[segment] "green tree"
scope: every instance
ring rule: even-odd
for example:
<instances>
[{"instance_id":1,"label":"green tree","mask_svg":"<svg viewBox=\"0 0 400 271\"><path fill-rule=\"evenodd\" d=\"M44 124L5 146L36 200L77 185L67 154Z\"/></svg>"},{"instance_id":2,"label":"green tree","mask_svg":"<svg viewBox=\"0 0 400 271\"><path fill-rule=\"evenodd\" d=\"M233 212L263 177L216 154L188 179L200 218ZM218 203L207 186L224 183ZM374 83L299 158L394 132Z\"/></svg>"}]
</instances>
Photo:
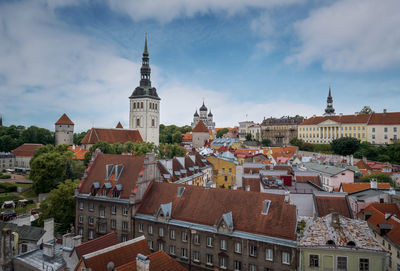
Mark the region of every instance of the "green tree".
<instances>
[{"instance_id":1,"label":"green tree","mask_svg":"<svg viewBox=\"0 0 400 271\"><path fill-rule=\"evenodd\" d=\"M251 133L247 133L246 136L246 141L251 141L252 140L252 136Z\"/></svg>"},{"instance_id":2,"label":"green tree","mask_svg":"<svg viewBox=\"0 0 400 271\"><path fill-rule=\"evenodd\" d=\"M368 106L364 106L359 113L360 114L370 114L375 112Z\"/></svg>"},{"instance_id":3,"label":"green tree","mask_svg":"<svg viewBox=\"0 0 400 271\"><path fill-rule=\"evenodd\" d=\"M186 155L186 150L182 147L175 143L176 144L159 144L157 154L158 152L157 156L159 159L163 159L167 158L170 159L174 157L182 157Z\"/></svg>"},{"instance_id":4,"label":"green tree","mask_svg":"<svg viewBox=\"0 0 400 271\"><path fill-rule=\"evenodd\" d=\"M227 128L223 128L219 130L218 130L216 134L217 139L218 138L222 138L224 134L225 134L229 132L229 129Z\"/></svg>"},{"instance_id":5,"label":"green tree","mask_svg":"<svg viewBox=\"0 0 400 271\"><path fill-rule=\"evenodd\" d=\"M181 132L179 131L177 131L173 133L171 139L172 139L172 143L181 143L182 141L183 136Z\"/></svg>"},{"instance_id":6,"label":"green tree","mask_svg":"<svg viewBox=\"0 0 400 271\"><path fill-rule=\"evenodd\" d=\"M88 132L87 130L86 132L76 133L74 133L73 139L73 143L76 145L81 145L81 142L84 137L85 137Z\"/></svg>"},{"instance_id":7,"label":"green tree","mask_svg":"<svg viewBox=\"0 0 400 271\"><path fill-rule=\"evenodd\" d=\"M379 172L375 173L373 173L365 176L361 178L361 181L364 182L369 182L374 179L378 182L381 183L389 183L394 187L395 187L395 183L393 179L390 176L390 175Z\"/></svg>"},{"instance_id":8,"label":"green tree","mask_svg":"<svg viewBox=\"0 0 400 271\"><path fill-rule=\"evenodd\" d=\"M27 129L21 132L21 138L24 143L29 143L48 144L54 144L54 136L52 132L46 129L37 127L35 126L31 126Z\"/></svg>"},{"instance_id":9,"label":"green tree","mask_svg":"<svg viewBox=\"0 0 400 271\"><path fill-rule=\"evenodd\" d=\"M342 138L336 139L331 142L331 147L333 152L340 155L349 155L353 154L360 149L360 140L350 137L344 137Z\"/></svg>"},{"instance_id":10,"label":"green tree","mask_svg":"<svg viewBox=\"0 0 400 271\"><path fill-rule=\"evenodd\" d=\"M191 127L187 125L180 127L173 125L165 126L167 125L160 124L159 130L160 134L160 143L166 144L175 143L181 143L182 141L183 134L184 134L191 131Z\"/></svg>"},{"instance_id":11,"label":"green tree","mask_svg":"<svg viewBox=\"0 0 400 271\"><path fill-rule=\"evenodd\" d=\"M9 135L4 135L0 137L0 151L7 152L9 152L15 149L20 145L17 139L13 138Z\"/></svg>"},{"instance_id":12,"label":"green tree","mask_svg":"<svg viewBox=\"0 0 400 271\"><path fill-rule=\"evenodd\" d=\"M59 233L65 233L70 229L74 222L75 207L74 198L74 194L75 190L81 181L79 180L72 181L67 179L64 183L60 183L57 188L52 190L46 200L43 202L41 204L42 213L41 213L37 223L42 226L45 219L54 218L56 224L55 231Z\"/></svg>"},{"instance_id":13,"label":"green tree","mask_svg":"<svg viewBox=\"0 0 400 271\"><path fill-rule=\"evenodd\" d=\"M261 142L263 146L270 146L271 144L271 140L268 138L263 138Z\"/></svg>"}]
</instances>

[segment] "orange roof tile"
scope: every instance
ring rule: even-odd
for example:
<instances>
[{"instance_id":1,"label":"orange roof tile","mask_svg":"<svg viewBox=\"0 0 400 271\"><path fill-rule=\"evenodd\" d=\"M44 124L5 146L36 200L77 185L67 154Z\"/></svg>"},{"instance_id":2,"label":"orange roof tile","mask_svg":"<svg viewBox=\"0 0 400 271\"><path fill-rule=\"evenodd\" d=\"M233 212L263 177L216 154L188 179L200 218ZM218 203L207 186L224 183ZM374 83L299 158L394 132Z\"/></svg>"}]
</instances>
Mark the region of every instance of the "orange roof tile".
<instances>
[{"instance_id":1,"label":"orange roof tile","mask_svg":"<svg viewBox=\"0 0 400 271\"><path fill-rule=\"evenodd\" d=\"M14 150L10 152L13 154L17 157L33 157L34 153L35 150L43 146L42 144L35 144L25 143Z\"/></svg>"},{"instance_id":2,"label":"orange roof tile","mask_svg":"<svg viewBox=\"0 0 400 271\"><path fill-rule=\"evenodd\" d=\"M74 125L74 124L66 114L64 113L55 124L56 125Z\"/></svg>"},{"instance_id":3,"label":"orange roof tile","mask_svg":"<svg viewBox=\"0 0 400 271\"><path fill-rule=\"evenodd\" d=\"M110 144L115 143L125 143L129 141L134 142L142 142L143 140L138 130L118 129L93 128L92 128L85 136L82 140L80 144L94 144L98 142L98 141L102 141L106 142Z\"/></svg>"},{"instance_id":4,"label":"orange roof tile","mask_svg":"<svg viewBox=\"0 0 400 271\"><path fill-rule=\"evenodd\" d=\"M171 257L163 251L161 250L156 252L155 252L147 256L150 261L149 266L149 271L186 271L187 269L185 268L177 262ZM134 261L118 267L117 266L116 270L121 271L136 271L136 261Z\"/></svg>"},{"instance_id":5,"label":"orange roof tile","mask_svg":"<svg viewBox=\"0 0 400 271\"><path fill-rule=\"evenodd\" d=\"M85 158L85 154L89 151L85 149L84 150L83 146L69 146L68 149L72 151L74 154L73 159L80 160L84 160Z\"/></svg>"},{"instance_id":6,"label":"orange roof tile","mask_svg":"<svg viewBox=\"0 0 400 271\"><path fill-rule=\"evenodd\" d=\"M115 232L112 232L105 235L89 241L75 247L75 249L79 259L84 255L100 250L119 243L117 239L117 236Z\"/></svg>"},{"instance_id":7,"label":"orange roof tile","mask_svg":"<svg viewBox=\"0 0 400 271\"><path fill-rule=\"evenodd\" d=\"M388 112L386 113L373 113L368 124L371 125L396 125L400 124L400 112Z\"/></svg>"},{"instance_id":8,"label":"orange roof tile","mask_svg":"<svg viewBox=\"0 0 400 271\"><path fill-rule=\"evenodd\" d=\"M209 132L208 128L207 128L202 120L201 119L192 131L192 133L195 132L202 132L209 133Z\"/></svg>"},{"instance_id":9,"label":"orange roof tile","mask_svg":"<svg viewBox=\"0 0 400 271\"><path fill-rule=\"evenodd\" d=\"M341 185L342 191L347 193L350 194L364 190L371 188L371 184L368 182L365 182L361 183L341 183ZM378 183L377 185L378 189L390 189L390 183Z\"/></svg>"}]
</instances>

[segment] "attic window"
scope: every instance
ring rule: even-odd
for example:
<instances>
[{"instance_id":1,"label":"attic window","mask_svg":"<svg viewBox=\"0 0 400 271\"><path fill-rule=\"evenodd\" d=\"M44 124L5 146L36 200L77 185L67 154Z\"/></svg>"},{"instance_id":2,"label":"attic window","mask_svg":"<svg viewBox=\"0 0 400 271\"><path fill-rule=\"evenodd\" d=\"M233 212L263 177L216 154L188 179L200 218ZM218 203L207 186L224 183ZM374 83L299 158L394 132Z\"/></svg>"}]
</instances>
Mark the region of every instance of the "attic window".
<instances>
[{"instance_id":1,"label":"attic window","mask_svg":"<svg viewBox=\"0 0 400 271\"><path fill-rule=\"evenodd\" d=\"M267 215L268 214L271 202L270 200L264 200L262 203L262 213L263 215Z\"/></svg>"},{"instance_id":2,"label":"attic window","mask_svg":"<svg viewBox=\"0 0 400 271\"><path fill-rule=\"evenodd\" d=\"M347 244L347 246L351 246L354 247L356 245L354 241L349 241Z\"/></svg>"},{"instance_id":3,"label":"attic window","mask_svg":"<svg viewBox=\"0 0 400 271\"><path fill-rule=\"evenodd\" d=\"M178 187L177 196L178 197L182 197L183 194L185 190L185 187Z\"/></svg>"},{"instance_id":4,"label":"attic window","mask_svg":"<svg viewBox=\"0 0 400 271\"><path fill-rule=\"evenodd\" d=\"M113 196L114 198L118 198L120 194L121 193L117 190L114 190L113 192Z\"/></svg>"},{"instance_id":5,"label":"attic window","mask_svg":"<svg viewBox=\"0 0 400 271\"><path fill-rule=\"evenodd\" d=\"M328 245L335 245L335 242L333 240L329 240L325 243Z\"/></svg>"},{"instance_id":6,"label":"attic window","mask_svg":"<svg viewBox=\"0 0 400 271\"><path fill-rule=\"evenodd\" d=\"M115 166L111 164L107 164L106 167L106 180L109 180L111 176Z\"/></svg>"},{"instance_id":7,"label":"attic window","mask_svg":"<svg viewBox=\"0 0 400 271\"><path fill-rule=\"evenodd\" d=\"M118 164L120 165L115 165L115 180L117 180L118 181L121 175L124 168L124 165L122 164Z\"/></svg>"}]
</instances>

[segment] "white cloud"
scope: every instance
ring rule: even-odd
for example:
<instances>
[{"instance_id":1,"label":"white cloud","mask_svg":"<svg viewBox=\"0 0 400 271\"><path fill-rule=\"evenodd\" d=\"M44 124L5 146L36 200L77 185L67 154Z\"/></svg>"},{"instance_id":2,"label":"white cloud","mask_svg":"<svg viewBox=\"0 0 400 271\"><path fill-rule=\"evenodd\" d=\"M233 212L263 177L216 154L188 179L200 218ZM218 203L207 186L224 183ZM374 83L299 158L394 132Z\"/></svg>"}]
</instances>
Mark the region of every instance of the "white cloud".
<instances>
[{"instance_id":1,"label":"white cloud","mask_svg":"<svg viewBox=\"0 0 400 271\"><path fill-rule=\"evenodd\" d=\"M239 121L246 120L246 114L248 120L252 120L256 122L261 122L264 117L278 117L290 115L294 116L300 112L308 116L319 113L320 109L315 107L303 104L285 101L273 101L247 102L240 102L232 100L232 96L227 93L217 92L213 90L205 89L198 86L187 85L183 85L179 83L172 83L160 87L159 95L162 99L161 108L161 122L166 124L189 125L193 119L193 115L196 109L198 110L202 103L203 97L205 100L205 105L212 111L217 127L228 127L237 126Z\"/></svg>"},{"instance_id":2,"label":"white cloud","mask_svg":"<svg viewBox=\"0 0 400 271\"><path fill-rule=\"evenodd\" d=\"M127 14L135 21L146 19L155 19L161 22L168 22L178 17L191 17L197 14L203 14L213 12L222 12L230 15L242 12L249 8L257 8L264 9L278 6L282 6L302 2L305 0L249 0L245 1L241 0L163 0L141 1L108 0L107 0L110 7L115 10Z\"/></svg>"},{"instance_id":3,"label":"white cloud","mask_svg":"<svg viewBox=\"0 0 400 271\"><path fill-rule=\"evenodd\" d=\"M296 53L287 59L289 63L296 62L302 65L308 65L314 62L321 62L324 70L341 71L371 71L398 66L400 62L400 51L399 47L400 41L400 2L396 0L381 1L377 0L341 0L331 5L317 9L311 12L309 17L295 24L295 28L301 44Z\"/></svg>"}]
</instances>

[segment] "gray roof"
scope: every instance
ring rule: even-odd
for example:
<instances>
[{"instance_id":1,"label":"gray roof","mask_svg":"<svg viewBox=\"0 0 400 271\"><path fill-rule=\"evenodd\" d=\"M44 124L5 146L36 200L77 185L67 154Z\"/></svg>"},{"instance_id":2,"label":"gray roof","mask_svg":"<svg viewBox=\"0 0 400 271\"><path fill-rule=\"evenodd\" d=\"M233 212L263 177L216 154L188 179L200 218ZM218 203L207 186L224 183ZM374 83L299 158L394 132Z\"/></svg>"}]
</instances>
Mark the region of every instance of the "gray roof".
<instances>
[{"instance_id":1,"label":"gray roof","mask_svg":"<svg viewBox=\"0 0 400 271\"><path fill-rule=\"evenodd\" d=\"M35 268L35 270L55 270L53 271L61 270L65 270L66 264L63 258L63 245L55 243L54 258L47 257L49 256L44 255L43 250L39 249L34 250L21 255L13 259L17 261L23 262L28 265Z\"/></svg>"},{"instance_id":2,"label":"gray roof","mask_svg":"<svg viewBox=\"0 0 400 271\"><path fill-rule=\"evenodd\" d=\"M0 222L0 228L8 228L13 232L17 232L20 240L25 241L38 242L40 238L44 235L45 231L45 230L39 227L29 226L28 225L18 226L17 224L2 222Z\"/></svg>"},{"instance_id":3,"label":"gray roof","mask_svg":"<svg viewBox=\"0 0 400 271\"><path fill-rule=\"evenodd\" d=\"M304 165L308 170L312 170L326 175L333 176L338 174L346 170L350 170L352 169L348 169L334 166L326 165L315 163L310 162L308 163L304 163Z\"/></svg>"},{"instance_id":4,"label":"gray roof","mask_svg":"<svg viewBox=\"0 0 400 271\"><path fill-rule=\"evenodd\" d=\"M389 190L384 190L376 189L378 190L372 189L367 189L369 190L365 190L353 193L352 194L347 197L349 197L353 199L358 201L360 200L364 200L368 198L387 194L387 191Z\"/></svg>"}]
</instances>

